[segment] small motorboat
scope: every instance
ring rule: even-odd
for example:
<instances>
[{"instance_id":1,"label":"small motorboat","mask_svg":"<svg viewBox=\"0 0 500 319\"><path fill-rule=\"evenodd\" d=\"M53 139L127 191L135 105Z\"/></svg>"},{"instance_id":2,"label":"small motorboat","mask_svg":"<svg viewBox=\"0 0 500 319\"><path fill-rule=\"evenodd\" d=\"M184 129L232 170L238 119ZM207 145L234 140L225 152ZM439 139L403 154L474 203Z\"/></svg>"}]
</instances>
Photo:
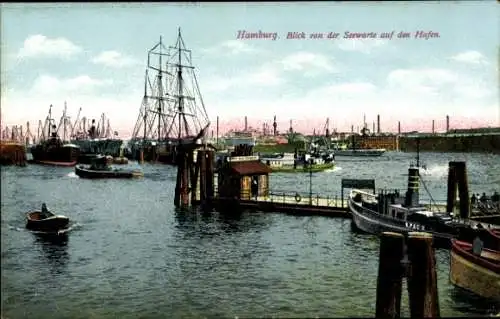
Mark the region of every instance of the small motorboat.
<instances>
[{"instance_id":1,"label":"small motorboat","mask_svg":"<svg viewBox=\"0 0 500 319\"><path fill-rule=\"evenodd\" d=\"M107 158L103 156L97 157L93 160L91 165L87 167L80 165L75 167L75 174L81 178L95 179L104 178L133 178L142 177L143 175L142 171L134 170L120 169L111 167Z\"/></svg>"},{"instance_id":2,"label":"small motorboat","mask_svg":"<svg viewBox=\"0 0 500 319\"><path fill-rule=\"evenodd\" d=\"M476 238L473 243L452 239L452 248L450 254L450 281L455 285L461 288L472 292L482 297L489 298L500 301L500 251L484 248L480 239Z\"/></svg>"},{"instance_id":3,"label":"small motorboat","mask_svg":"<svg viewBox=\"0 0 500 319\"><path fill-rule=\"evenodd\" d=\"M40 211L31 211L33 212L28 212L26 217L27 219L26 228L30 230L37 231L56 233L67 228L69 223L69 218L65 216L61 215L56 215L48 211L44 213Z\"/></svg>"}]
</instances>

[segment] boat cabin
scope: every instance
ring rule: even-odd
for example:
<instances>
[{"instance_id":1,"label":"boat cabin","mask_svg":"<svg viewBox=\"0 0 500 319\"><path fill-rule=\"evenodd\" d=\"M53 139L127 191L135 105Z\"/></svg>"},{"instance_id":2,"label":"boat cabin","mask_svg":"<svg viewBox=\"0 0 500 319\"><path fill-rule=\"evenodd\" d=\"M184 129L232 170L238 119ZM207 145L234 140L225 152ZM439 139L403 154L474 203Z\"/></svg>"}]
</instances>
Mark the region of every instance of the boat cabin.
<instances>
[{"instance_id":1,"label":"boat cabin","mask_svg":"<svg viewBox=\"0 0 500 319\"><path fill-rule=\"evenodd\" d=\"M93 169L100 169L100 170L109 168L109 164L108 159L106 156L97 156L94 158L92 158L90 168Z\"/></svg>"},{"instance_id":2,"label":"boat cabin","mask_svg":"<svg viewBox=\"0 0 500 319\"><path fill-rule=\"evenodd\" d=\"M272 170L266 165L259 160L258 156L241 156L231 157L227 156L222 160L222 164L218 172L218 193L220 197L233 198L247 200L260 196L269 196L269 174Z\"/></svg>"}]
</instances>

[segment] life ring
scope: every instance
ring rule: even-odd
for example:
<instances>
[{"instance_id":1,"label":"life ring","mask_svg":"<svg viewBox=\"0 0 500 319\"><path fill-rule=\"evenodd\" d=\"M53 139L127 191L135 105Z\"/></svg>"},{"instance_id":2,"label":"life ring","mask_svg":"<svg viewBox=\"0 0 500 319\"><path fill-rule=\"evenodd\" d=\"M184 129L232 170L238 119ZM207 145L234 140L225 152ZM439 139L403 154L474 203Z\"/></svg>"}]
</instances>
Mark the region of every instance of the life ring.
<instances>
[{"instance_id":1,"label":"life ring","mask_svg":"<svg viewBox=\"0 0 500 319\"><path fill-rule=\"evenodd\" d=\"M300 202L301 200L301 196L297 193L296 192L295 198L296 202Z\"/></svg>"}]
</instances>

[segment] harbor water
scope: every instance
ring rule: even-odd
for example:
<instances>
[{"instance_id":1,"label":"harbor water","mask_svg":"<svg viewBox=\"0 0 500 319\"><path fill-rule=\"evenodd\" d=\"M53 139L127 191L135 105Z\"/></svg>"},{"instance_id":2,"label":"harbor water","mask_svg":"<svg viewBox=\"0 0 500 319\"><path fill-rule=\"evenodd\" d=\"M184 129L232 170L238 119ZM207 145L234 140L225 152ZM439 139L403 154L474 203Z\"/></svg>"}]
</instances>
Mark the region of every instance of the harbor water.
<instances>
[{"instance_id":1,"label":"harbor water","mask_svg":"<svg viewBox=\"0 0 500 319\"><path fill-rule=\"evenodd\" d=\"M106 318L279 317L374 317L375 305L379 241L375 236L353 233L349 220L320 217L298 217L276 213L244 213L236 215L205 214L176 212L173 205L176 169L170 166L145 164L141 166L146 176L137 180L91 180L79 179L72 168L59 168L31 165L24 167L2 167L1 194L2 318ZM312 192L332 196L339 195L341 178L375 178L377 188L406 188L407 169L415 154L389 153L379 158L337 158L337 169L312 175ZM428 169L422 174L427 190L437 202L446 199L447 166L450 160L467 161L470 192L491 194L495 190L500 190L500 155L422 153L421 159ZM484 315L499 312L499 306L453 287L448 281L449 251L437 250L439 300L442 316ZM44 201L54 213L69 216L73 222L66 241L55 243L25 230L25 212L40 208ZM309 174L276 174L270 178L272 191L309 192ZM402 315L409 316L407 293L403 290ZM430 198L422 188L422 198Z\"/></svg>"}]
</instances>

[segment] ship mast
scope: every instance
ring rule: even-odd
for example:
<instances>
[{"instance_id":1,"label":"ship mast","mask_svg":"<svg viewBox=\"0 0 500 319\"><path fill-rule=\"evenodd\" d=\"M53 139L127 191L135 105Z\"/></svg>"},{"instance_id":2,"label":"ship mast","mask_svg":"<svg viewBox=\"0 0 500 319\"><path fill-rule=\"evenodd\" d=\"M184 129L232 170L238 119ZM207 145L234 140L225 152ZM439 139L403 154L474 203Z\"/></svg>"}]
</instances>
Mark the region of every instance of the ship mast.
<instances>
[{"instance_id":1,"label":"ship mast","mask_svg":"<svg viewBox=\"0 0 500 319\"><path fill-rule=\"evenodd\" d=\"M194 66L192 66L191 50L187 49L181 34L181 29L178 28L177 40L175 45L168 48L173 52L168 56L171 58L167 63L167 68L171 67L177 76L174 79L176 83L172 83L172 87L178 89L169 94L165 94L174 99L176 106L173 111L173 118L167 130L167 136L172 137L176 135L178 141L185 137L192 137L202 133L203 136L210 125L197 80Z\"/></svg>"},{"instance_id":2,"label":"ship mast","mask_svg":"<svg viewBox=\"0 0 500 319\"><path fill-rule=\"evenodd\" d=\"M163 66L163 58L169 55L164 52L168 50L164 45L161 36L160 41L151 49L148 52L147 67L146 66L144 85L144 95L139 115L132 135L132 139L138 139L142 130L142 140L144 141L149 138L159 140L165 137L166 118L170 115L165 113L165 101L167 100L165 94L165 83L164 74L171 75ZM150 79L149 74L150 69L158 72L154 80ZM152 57L158 55L158 65L153 64ZM152 128L156 126L156 130Z\"/></svg>"}]
</instances>

